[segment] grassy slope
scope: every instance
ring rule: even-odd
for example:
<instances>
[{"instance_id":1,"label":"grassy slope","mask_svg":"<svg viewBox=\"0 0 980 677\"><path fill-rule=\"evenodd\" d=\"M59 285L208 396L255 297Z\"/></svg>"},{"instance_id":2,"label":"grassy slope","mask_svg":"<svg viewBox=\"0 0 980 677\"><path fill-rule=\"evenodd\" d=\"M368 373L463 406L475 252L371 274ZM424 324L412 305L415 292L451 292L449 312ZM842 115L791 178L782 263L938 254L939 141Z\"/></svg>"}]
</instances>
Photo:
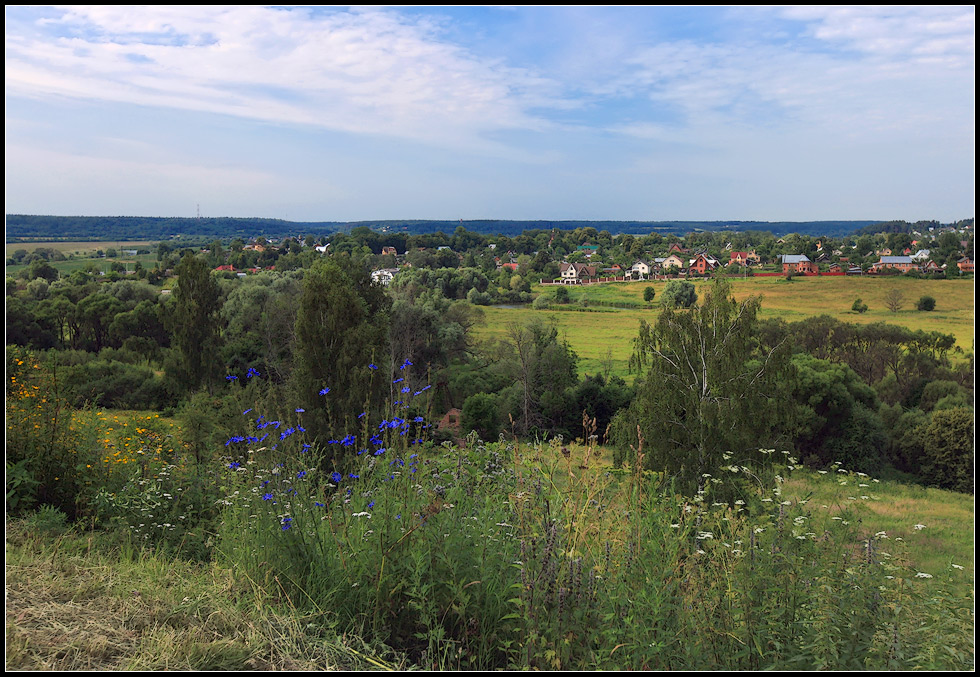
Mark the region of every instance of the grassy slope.
<instances>
[{"instance_id":1,"label":"grassy slope","mask_svg":"<svg viewBox=\"0 0 980 677\"><path fill-rule=\"evenodd\" d=\"M811 316L827 314L841 321L864 324L882 322L904 326L913 330L938 331L954 334L959 348L972 353L974 342L974 279L954 280L919 280L896 277L841 277L795 278L791 283L780 277L733 279L733 293L738 300L757 295L762 295L761 317L798 321ZM552 318L581 359L579 372L593 374L605 371L610 363L612 373L627 377L627 366L640 321L654 322L659 314L655 309L621 309L592 306L594 312L536 311L529 308L486 308L486 323L477 330L477 337L504 339L508 326L538 317L547 321ZM569 287L572 297L577 300L584 296L593 301L642 303L643 289L653 286L659 299L666 282L605 283L588 287ZM905 297L905 307L897 313L889 311L884 304L885 293L894 288L900 289ZM915 302L926 294L938 300L934 312L915 311ZM871 308L864 314L853 313L850 308L856 298L861 298ZM536 286L534 292L552 294L554 287Z\"/></svg>"},{"instance_id":2,"label":"grassy slope","mask_svg":"<svg viewBox=\"0 0 980 677\"><path fill-rule=\"evenodd\" d=\"M122 670L290 669L295 670L405 668L398 659L378 658L356 638L338 636L291 610L289 602L274 589L259 589L220 565L198 565L140 553L101 533L43 531L23 521L7 522L6 565L6 665L7 669ZM824 509L859 523L867 536L883 531L914 568L940 579L952 578L964 596L973 596L973 496L846 476L822 476L810 471L797 472L784 489L787 499L810 495L815 519ZM924 580L919 584L930 587L934 581Z\"/></svg>"}]
</instances>

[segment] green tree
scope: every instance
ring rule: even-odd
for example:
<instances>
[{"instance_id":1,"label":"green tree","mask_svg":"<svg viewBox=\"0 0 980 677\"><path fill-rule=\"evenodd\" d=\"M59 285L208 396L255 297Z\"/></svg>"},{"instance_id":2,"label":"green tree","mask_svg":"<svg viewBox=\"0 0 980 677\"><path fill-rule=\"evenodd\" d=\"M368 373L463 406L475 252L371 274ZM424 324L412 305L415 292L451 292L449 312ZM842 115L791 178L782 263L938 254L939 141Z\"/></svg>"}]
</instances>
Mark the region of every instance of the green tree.
<instances>
[{"instance_id":1,"label":"green tree","mask_svg":"<svg viewBox=\"0 0 980 677\"><path fill-rule=\"evenodd\" d=\"M974 488L974 475L975 453L974 446L975 422L973 410L966 407L934 411L930 422L925 428L923 437L924 444L921 460L921 475L930 484L945 489L973 494Z\"/></svg>"},{"instance_id":2,"label":"green tree","mask_svg":"<svg viewBox=\"0 0 980 677\"><path fill-rule=\"evenodd\" d=\"M655 296L655 288L649 286L644 289L643 295L643 299L645 303L650 303L654 300Z\"/></svg>"},{"instance_id":3,"label":"green tree","mask_svg":"<svg viewBox=\"0 0 980 677\"><path fill-rule=\"evenodd\" d=\"M689 282L680 280L669 280L661 296L661 303L664 308L689 308L695 305L698 297L693 284Z\"/></svg>"},{"instance_id":4,"label":"green tree","mask_svg":"<svg viewBox=\"0 0 980 677\"><path fill-rule=\"evenodd\" d=\"M178 278L174 294L172 353L167 365L168 374L181 390L195 390L203 386L210 389L217 382L222 370L219 354L220 347L219 322L221 303L219 287L206 261L189 253L183 256L174 271Z\"/></svg>"},{"instance_id":5,"label":"green tree","mask_svg":"<svg viewBox=\"0 0 980 677\"><path fill-rule=\"evenodd\" d=\"M851 308L852 311L857 313L862 314L868 310L868 306L861 300L863 299L857 298L854 302Z\"/></svg>"},{"instance_id":6,"label":"green tree","mask_svg":"<svg viewBox=\"0 0 980 677\"><path fill-rule=\"evenodd\" d=\"M642 322L631 365L642 372L637 384L637 395L625 415L617 417L616 438L620 445L637 444L636 429L643 435L646 466L676 478L678 489L691 494L704 488L708 475L716 475L722 466L764 460L758 448L777 446L785 438L792 411L787 393L792 372L789 344L785 339L771 346L760 343L755 334L760 301L757 297L738 303L730 295L730 284L720 278L708 288L703 305L689 312L678 312L667 305L654 326Z\"/></svg>"},{"instance_id":7,"label":"green tree","mask_svg":"<svg viewBox=\"0 0 980 677\"><path fill-rule=\"evenodd\" d=\"M935 309L936 301L934 297L928 296L921 296L916 305L918 311L932 311Z\"/></svg>"},{"instance_id":8,"label":"green tree","mask_svg":"<svg viewBox=\"0 0 980 677\"><path fill-rule=\"evenodd\" d=\"M392 394L392 374L398 365L389 365L382 358L386 354L390 303L382 288L372 284L368 273L355 262L332 257L318 262L306 272L296 320L293 383L296 396L301 407L305 409L312 438L355 431L357 415L366 410L378 411L384 397Z\"/></svg>"}]
</instances>

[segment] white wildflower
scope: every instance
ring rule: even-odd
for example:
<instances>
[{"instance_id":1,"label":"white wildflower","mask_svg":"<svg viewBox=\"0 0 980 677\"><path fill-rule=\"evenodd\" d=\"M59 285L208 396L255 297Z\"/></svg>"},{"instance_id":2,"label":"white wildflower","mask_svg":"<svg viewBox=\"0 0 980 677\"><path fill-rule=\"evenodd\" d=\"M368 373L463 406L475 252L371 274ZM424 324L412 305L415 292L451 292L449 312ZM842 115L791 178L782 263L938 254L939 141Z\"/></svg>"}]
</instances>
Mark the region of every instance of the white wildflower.
<instances>
[{"instance_id":1,"label":"white wildflower","mask_svg":"<svg viewBox=\"0 0 980 677\"><path fill-rule=\"evenodd\" d=\"M916 578L921 578L928 579L934 577L930 574L921 572L916 573Z\"/></svg>"},{"instance_id":2,"label":"white wildflower","mask_svg":"<svg viewBox=\"0 0 980 677\"><path fill-rule=\"evenodd\" d=\"M925 528L926 528L926 526L921 524L917 524L912 527L916 530L921 530Z\"/></svg>"}]
</instances>

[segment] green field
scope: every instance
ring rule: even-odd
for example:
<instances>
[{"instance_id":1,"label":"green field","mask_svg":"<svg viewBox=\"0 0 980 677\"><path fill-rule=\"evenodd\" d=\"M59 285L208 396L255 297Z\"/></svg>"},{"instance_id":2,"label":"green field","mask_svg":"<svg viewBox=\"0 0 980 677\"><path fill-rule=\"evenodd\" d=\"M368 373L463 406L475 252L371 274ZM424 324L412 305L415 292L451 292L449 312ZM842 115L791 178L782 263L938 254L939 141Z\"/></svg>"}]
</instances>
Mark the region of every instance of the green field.
<instances>
[{"instance_id":1,"label":"green field","mask_svg":"<svg viewBox=\"0 0 980 677\"><path fill-rule=\"evenodd\" d=\"M974 349L974 283L972 278L957 280L919 280L902 277L820 277L794 278L791 283L780 277L733 279L733 294L739 300L756 295L762 295L761 318L781 318L788 321L798 321L807 317L826 314L842 321L862 324L885 322L915 330L938 331L954 335L959 349L972 353ZM625 377L633 340L637 335L640 320L655 322L660 310L639 308L615 308L594 305L594 302L643 304L643 290L649 286L654 287L658 299L667 283L657 281L598 284L586 287L569 286L571 298L577 302L584 296L590 304L585 313L571 310L580 306L564 306L570 310L534 310L529 306L516 308L486 307L486 322L475 331L480 339L505 339L509 326L526 322L535 316L554 322L580 358L580 374L594 374L608 371ZM885 294L897 287L905 296L905 305L898 313L888 310L884 302ZM937 299L936 309L930 313L915 310L916 300L927 295ZM861 314L849 310L857 297L869 306L868 312ZM554 294L554 286L535 285L534 293Z\"/></svg>"},{"instance_id":2,"label":"green field","mask_svg":"<svg viewBox=\"0 0 980 677\"><path fill-rule=\"evenodd\" d=\"M111 259L94 257L97 251L112 248L120 252L124 249L154 249L157 243L141 239L141 241L92 241L62 242L52 241L22 243L5 243L5 258L9 258L13 252L22 249L31 252L40 247L53 249L73 258L61 261L51 261L50 264L62 275L68 275L77 270L84 270L93 263L103 272L109 271L111 262L119 262L131 268L138 260L144 267L151 268L157 259L155 252L136 256L119 256ZM13 277L29 266L25 264L5 265L5 275Z\"/></svg>"}]
</instances>

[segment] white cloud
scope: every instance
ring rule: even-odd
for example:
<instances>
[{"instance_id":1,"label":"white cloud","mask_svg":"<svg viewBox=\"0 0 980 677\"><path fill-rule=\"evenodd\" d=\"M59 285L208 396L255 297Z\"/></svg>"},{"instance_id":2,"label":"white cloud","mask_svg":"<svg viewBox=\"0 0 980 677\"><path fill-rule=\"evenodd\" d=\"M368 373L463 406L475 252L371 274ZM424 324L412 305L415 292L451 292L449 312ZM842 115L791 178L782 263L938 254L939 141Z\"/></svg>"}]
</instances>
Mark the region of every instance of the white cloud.
<instances>
[{"instance_id":1,"label":"white cloud","mask_svg":"<svg viewBox=\"0 0 980 677\"><path fill-rule=\"evenodd\" d=\"M283 123L308 125L349 132L383 134L436 143L490 146L480 135L507 129L542 129L548 124L525 110L545 102L557 87L527 70L472 58L463 48L441 41L433 25L423 20L412 22L390 12L376 11L314 13L309 10L250 7L192 8L159 7L135 8L80 7L69 10L57 21L44 20L44 26L56 25L74 37L9 36L7 40L6 79L7 95L75 97L219 113Z\"/></svg>"}]
</instances>

